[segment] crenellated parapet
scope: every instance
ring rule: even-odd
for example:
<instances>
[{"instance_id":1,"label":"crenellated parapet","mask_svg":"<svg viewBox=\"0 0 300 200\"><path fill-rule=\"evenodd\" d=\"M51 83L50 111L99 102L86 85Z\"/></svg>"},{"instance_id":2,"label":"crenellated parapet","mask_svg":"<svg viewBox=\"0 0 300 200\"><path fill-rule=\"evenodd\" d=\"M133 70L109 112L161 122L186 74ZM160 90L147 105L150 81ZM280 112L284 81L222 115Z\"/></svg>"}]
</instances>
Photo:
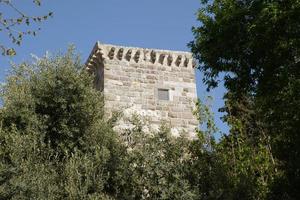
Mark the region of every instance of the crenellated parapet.
<instances>
[{"instance_id":1,"label":"crenellated parapet","mask_svg":"<svg viewBox=\"0 0 300 200\"><path fill-rule=\"evenodd\" d=\"M94 47L86 63L87 68L89 71L93 71L95 67L103 63L111 61L119 61L132 63L143 64L151 64L168 66L173 67L180 67L191 68L195 67L195 62L191 53L178 51L172 51L153 49L130 47L119 46L106 44L102 44L99 42L97 42Z\"/></svg>"}]
</instances>

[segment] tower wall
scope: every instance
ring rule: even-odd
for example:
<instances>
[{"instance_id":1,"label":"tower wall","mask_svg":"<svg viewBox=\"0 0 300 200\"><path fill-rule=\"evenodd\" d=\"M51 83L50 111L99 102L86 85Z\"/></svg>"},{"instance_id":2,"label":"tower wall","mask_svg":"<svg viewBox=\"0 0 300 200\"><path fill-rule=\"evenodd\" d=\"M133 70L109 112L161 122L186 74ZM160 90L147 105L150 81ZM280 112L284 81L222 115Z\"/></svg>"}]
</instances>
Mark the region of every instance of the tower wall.
<instances>
[{"instance_id":1,"label":"tower wall","mask_svg":"<svg viewBox=\"0 0 300 200\"><path fill-rule=\"evenodd\" d=\"M163 121L170 124L172 128L174 135L183 130L192 134L198 123L192 113L196 97L195 71L193 67L194 64L191 53L184 52L168 51L116 46L97 43L88 61L87 65L89 70L93 71L96 75L95 81L96 87L104 92L105 102L105 106L109 112L116 110L120 110L129 113L136 113L148 118L153 127L158 127Z\"/></svg>"}]
</instances>

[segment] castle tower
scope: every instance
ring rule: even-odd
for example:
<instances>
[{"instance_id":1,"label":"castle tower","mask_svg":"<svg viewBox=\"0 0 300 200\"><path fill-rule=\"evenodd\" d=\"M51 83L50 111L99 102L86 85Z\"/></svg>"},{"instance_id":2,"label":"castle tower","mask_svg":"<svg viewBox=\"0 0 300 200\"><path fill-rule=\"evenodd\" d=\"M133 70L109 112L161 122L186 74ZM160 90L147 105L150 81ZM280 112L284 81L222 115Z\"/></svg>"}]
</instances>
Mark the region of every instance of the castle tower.
<instances>
[{"instance_id":1,"label":"castle tower","mask_svg":"<svg viewBox=\"0 0 300 200\"><path fill-rule=\"evenodd\" d=\"M196 97L196 91L194 61L191 53L185 52L161 50L119 46L104 44L97 42L94 47L87 61L86 66L89 71L95 74L95 84L96 88L104 93L105 105L108 111L119 110L134 112L147 117L152 125L157 127L164 121L170 124L172 128L172 132L176 134L183 130L189 133L193 133L198 123L192 113Z\"/></svg>"}]
</instances>

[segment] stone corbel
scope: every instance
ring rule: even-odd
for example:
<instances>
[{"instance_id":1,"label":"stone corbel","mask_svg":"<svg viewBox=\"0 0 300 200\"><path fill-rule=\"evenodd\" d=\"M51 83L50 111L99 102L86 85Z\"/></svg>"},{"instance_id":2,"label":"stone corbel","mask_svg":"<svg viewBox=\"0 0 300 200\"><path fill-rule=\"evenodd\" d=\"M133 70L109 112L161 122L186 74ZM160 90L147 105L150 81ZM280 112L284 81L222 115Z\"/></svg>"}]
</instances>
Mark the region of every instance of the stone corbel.
<instances>
[{"instance_id":1,"label":"stone corbel","mask_svg":"<svg viewBox=\"0 0 300 200\"><path fill-rule=\"evenodd\" d=\"M126 54L125 57L128 62L131 60L132 55L132 51L133 50L129 49Z\"/></svg>"},{"instance_id":2,"label":"stone corbel","mask_svg":"<svg viewBox=\"0 0 300 200\"><path fill-rule=\"evenodd\" d=\"M125 49L121 48L118 50L117 57L120 61L121 60L123 59L123 54L124 50Z\"/></svg>"},{"instance_id":3,"label":"stone corbel","mask_svg":"<svg viewBox=\"0 0 300 200\"><path fill-rule=\"evenodd\" d=\"M167 64L168 66L172 66L173 61L173 57L170 53L167 58Z\"/></svg>"},{"instance_id":4,"label":"stone corbel","mask_svg":"<svg viewBox=\"0 0 300 200\"><path fill-rule=\"evenodd\" d=\"M115 53L115 47L113 47L109 50L108 57L111 61L114 57Z\"/></svg>"},{"instance_id":5,"label":"stone corbel","mask_svg":"<svg viewBox=\"0 0 300 200\"><path fill-rule=\"evenodd\" d=\"M187 67L188 67L189 62L189 58L185 57L184 61L184 65L182 66Z\"/></svg>"},{"instance_id":6,"label":"stone corbel","mask_svg":"<svg viewBox=\"0 0 300 200\"><path fill-rule=\"evenodd\" d=\"M138 63L140 59L140 54L141 54L140 50L137 50L134 56L134 59L136 63Z\"/></svg>"},{"instance_id":7,"label":"stone corbel","mask_svg":"<svg viewBox=\"0 0 300 200\"><path fill-rule=\"evenodd\" d=\"M175 64L178 68L181 64L182 60L182 56L180 55L178 55L176 61L175 60Z\"/></svg>"},{"instance_id":8,"label":"stone corbel","mask_svg":"<svg viewBox=\"0 0 300 200\"><path fill-rule=\"evenodd\" d=\"M156 52L152 50L150 54L150 60L152 64L153 62L153 65L156 61L156 59L157 55L156 57Z\"/></svg>"},{"instance_id":9,"label":"stone corbel","mask_svg":"<svg viewBox=\"0 0 300 200\"><path fill-rule=\"evenodd\" d=\"M163 53L162 52L159 56L158 62L162 65L164 64L164 62L166 55Z\"/></svg>"}]
</instances>

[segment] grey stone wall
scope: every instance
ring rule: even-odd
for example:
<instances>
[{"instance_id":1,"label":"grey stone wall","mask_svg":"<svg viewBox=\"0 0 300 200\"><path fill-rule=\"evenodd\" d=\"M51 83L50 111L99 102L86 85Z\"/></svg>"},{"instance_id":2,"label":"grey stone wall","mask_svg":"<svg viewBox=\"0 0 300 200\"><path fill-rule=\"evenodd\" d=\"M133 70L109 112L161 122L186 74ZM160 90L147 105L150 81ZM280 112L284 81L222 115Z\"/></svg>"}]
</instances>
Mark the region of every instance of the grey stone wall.
<instances>
[{"instance_id":1,"label":"grey stone wall","mask_svg":"<svg viewBox=\"0 0 300 200\"><path fill-rule=\"evenodd\" d=\"M193 135L197 122L192 113L196 96L195 71L191 53L183 52L169 51L118 46L97 43L95 46L87 63L87 69L96 74L95 82L96 86L99 90L103 90L105 98L105 105L108 111L117 110L122 110L127 115L134 113L141 115L149 119L150 124L154 128L158 128L163 121L171 125L173 134L177 134L183 130ZM161 100L158 96L158 89L162 89L168 93L168 100Z\"/></svg>"}]
</instances>

